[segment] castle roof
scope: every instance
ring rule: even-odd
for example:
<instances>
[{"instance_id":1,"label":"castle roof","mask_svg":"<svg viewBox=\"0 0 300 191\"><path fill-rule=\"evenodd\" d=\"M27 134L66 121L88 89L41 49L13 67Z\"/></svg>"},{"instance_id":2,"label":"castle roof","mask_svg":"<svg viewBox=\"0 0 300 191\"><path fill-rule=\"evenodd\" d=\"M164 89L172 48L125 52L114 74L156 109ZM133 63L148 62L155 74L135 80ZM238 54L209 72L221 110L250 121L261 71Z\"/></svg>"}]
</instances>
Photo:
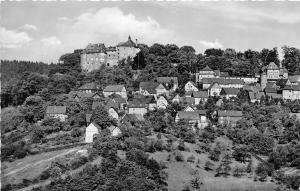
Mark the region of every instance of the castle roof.
<instances>
[{"instance_id":1,"label":"castle roof","mask_svg":"<svg viewBox=\"0 0 300 191\"><path fill-rule=\"evenodd\" d=\"M91 43L81 52L84 53L106 53L106 48L104 44L104 43L91 44Z\"/></svg>"},{"instance_id":2,"label":"castle roof","mask_svg":"<svg viewBox=\"0 0 300 191\"><path fill-rule=\"evenodd\" d=\"M132 41L130 36L129 36L127 41L126 42L122 42L117 45L120 47L136 47L136 44Z\"/></svg>"}]
</instances>

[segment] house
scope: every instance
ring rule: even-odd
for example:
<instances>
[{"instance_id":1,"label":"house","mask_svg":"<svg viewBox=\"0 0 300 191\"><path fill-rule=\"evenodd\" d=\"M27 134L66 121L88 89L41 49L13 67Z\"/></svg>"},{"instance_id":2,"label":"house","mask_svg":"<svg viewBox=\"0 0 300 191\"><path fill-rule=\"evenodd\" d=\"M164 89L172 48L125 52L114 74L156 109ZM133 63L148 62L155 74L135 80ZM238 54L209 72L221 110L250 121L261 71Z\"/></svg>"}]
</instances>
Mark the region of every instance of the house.
<instances>
[{"instance_id":1,"label":"house","mask_svg":"<svg viewBox=\"0 0 300 191\"><path fill-rule=\"evenodd\" d=\"M50 117L59 119L61 121L65 121L68 116L66 114L66 106L48 106L46 110L46 117Z\"/></svg>"},{"instance_id":2,"label":"house","mask_svg":"<svg viewBox=\"0 0 300 191\"><path fill-rule=\"evenodd\" d=\"M105 98L106 98L113 94L117 94L121 96L123 98L127 100L127 93L124 85L109 85L103 90L103 94Z\"/></svg>"},{"instance_id":3,"label":"house","mask_svg":"<svg viewBox=\"0 0 300 191\"><path fill-rule=\"evenodd\" d=\"M264 98L265 96L264 92L249 92L249 98L251 103L260 102L263 96Z\"/></svg>"},{"instance_id":4,"label":"house","mask_svg":"<svg viewBox=\"0 0 300 191\"><path fill-rule=\"evenodd\" d=\"M267 71L267 79L270 80L275 80L279 79L280 74L280 70L278 66L273 62L269 63L269 64L266 69Z\"/></svg>"},{"instance_id":5,"label":"house","mask_svg":"<svg viewBox=\"0 0 300 191\"><path fill-rule=\"evenodd\" d=\"M179 103L183 101L183 97L180 97L179 94L176 94L172 100L172 103L176 102Z\"/></svg>"},{"instance_id":6,"label":"house","mask_svg":"<svg viewBox=\"0 0 300 191\"><path fill-rule=\"evenodd\" d=\"M134 100L130 102L129 101L128 108L128 113L131 114L136 114L144 116L148 111L148 109L146 108L148 108L147 104L140 102L136 101L138 100Z\"/></svg>"},{"instance_id":7,"label":"house","mask_svg":"<svg viewBox=\"0 0 300 191\"><path fill-rule=\"evenodd\" d=\"M204 110L197 110L193 111L180 111L176 114L175 121L177 123L181 120L186 120L187 122L193 126L197 125L198 128L203 128L207 126L208 124L208 120L206 116L206 111Z\"/></svg>"},{"instance_id":8,"label":"house","mask_svg":"<svg viewBox=\"0 0 300 191\"><path fill-rule=\"evenodd\" d=\"M167 90L167 87L163 84L161 83L155 88L156 94L157 97L161 95L165 95L165 96L169 97L169 90Z\"/></svg>"},{"instance_id":9,"label":"house","mask_svg":"<svg viewBox=\"0 0 300 191\"><path fill-rule=\"evenodd\" d=\"M178 87L178 81L177 77L157 77L157 82L162 84L166 87L171 91L175 91Z\"/></svg>"},{"instance_id":10,"label":"house","mask_svg":"<svg viewBox=\"0 0 300 191\"><path fill-rule=\"evenodd\" d=\"M125 110L125 108L127 104L127 103L126 99L125 99L119 95L117 94L113 94L109 96L107 102L106 100L106 105L111 105L118 106L114 108L118 108L118 110Z\"/></svg>"},{"instance_id":11,"label":"house","mask_svg":"<svg viewBox=\"0 0 300 191\"><path fill-rule=\"evenodd\" d=\"M121 130L117 127L112 125L113 126L108 127L108 129L110 132L111 136L115 137L121 135L122 134Z\"/></svg>"},{"instance_id":12,"label":"house","mask_svg":"<svg viewBox=\"0 0 300 191\"><path fill-rule=\"evenodd\" d=\"M91 123L86 127L85 138L85 143L92 143L94 139L95 135L99 134L99 130L101 129L99 125L97 123L93 122Z\"/></svg>"},{"instance_id":13,"label":"house","mask_svg":"<svg viewBox=\"0 0 300 191\"><path fill-rule=\"evenodd\" d=\"M294 100L299 100L300 98L300 85L287 85L283 88L282 93L282 97L283 99Z\"/></svg>"},{"instance_id":14,"label":"house","mask_svg":"<svg viewBox=\"0 0 300 191\"><path fill-rule=\"evenodd\" d=\"M221 88L243 88L243 87L245 84L244 80L240 79L233 79L221 77L217 78L203 78L202 81L202 88L205 89L209 89L209 86L210 88L212 84L217 83L218 83Z\"/></svg>"},{"instance_id":15,"label":"house","mask_svg":"<svg viewBox=\"0 0 300 191\"><path fill-rule=\"evenodd\" d=\"M274 99L277 98L282 98L282 94L280 92L280 87L276 85L276 82L267 82L266 86L264 90L265 94L267 94L265 95Z\"/></svg>"},{"instance_id":16,"label":"house","mask_svg":"<svg viewBox=\"0 0 300 191\"><path fill-rule=\"evenodd\" d=\"M157 86L158 88L159 84L155 82L140 82L139 87L139 93L146 96L151 95L155 96L155 100L157 98L156 89Z\"/></svg>"},{"instance_id":17,"label":"house","mask_svg":"<svg viewBox=\"0 0 300 191\"><path fill-rule=\"evenodd\" d=\"M194 91L198 91L198 89L195 83L191 81L188 81L185 85L184 89L185 87L185 92Z\"/></svg>"},{"instance_id":18,"label":"house","mask_svg":"<svg viewBox=\"0 0 300 191\"><path fill-rule=\"evenodd\" d=\"M217 76L216 72L213 70L207 65L206 66L206 67L201 70L197 73L196 74L196 82L202 82L200 81L204 78L213 78Z\"/></svg>"},{"instance_id":19,"label":"house","mask_svg":"<svg viewBox=\"0 0 300 191\"><path fill-rule=\"evenodd\" d=\"M183 112L184 111L195 111L195 110L192 106L188 105L184 108Z\"/></svg>"},{"instance_id":20,"label":"house","mask_svg":"<svg viewBox=\"0 0 300 191\"><path fill-rule=\"evenodd\" d=\"M238 94L240 90L236 88L222 88L221 93L220 91L220 96L224 98L225 97L227 99L229 99L233 97L237 97Z\"/></svg>"},{"instance_id":21,"label":"house","mask_svg":"<svg viewBox=\"0 0 300 191\"><path fill-rule=\"evenodd\" d=\"M109 116L116 120L119 120L119 115L117 111L118 110L112 107L110 107L109 106L108 111Z\"/></svg>"},{"instance_id":22,"label":"house","mask_svg":"<svg viewBox=\"0 0 300 191\"><path fill-rule=\"evenodd\" d=\"M87 92L77 92L75 95L74 99L79 102L81 99L93 98L91 99L95 100L100 99L101 97L99 93L97 92L93 93Z\"/></svg>"},{"instance_id":23,"label":"house","mask_svg":"<svg viewBox=\"0 0 300 191\"><path fill-rule=\"evenodd\" d=\"M191 105L195 105L195 98L193 97L184 97L182 102L185 104Z\"/></svg>"},{"instance_id":24,"label":"house","mask_svg":"<svg viewBox=\"0 0 300 191\"><path fill-rule=\"evenodd\" d=\"M155 98L155 96L151 95L147 96L141 95L136 95L135 97L134 95L133 101L137 103L140 103L146 105L147 109L151 111L155 110L157 106L157 102Z\"/></svg>"},{"instance_id":25,"label":"house","mask_svg":"<svg viewBox=\"0 0 300 191\"><path fill-rule=\"evenodd\" d=\"M220 111L217 111L218 123L224 125L229 125L236 126L237 121L241 120L242 118L242 111L226 110L222 111L218 110Z\"/></svg>"},{"instance_id":26,"label":"house","mask_svg":"<svg viewBox=\"0 0 300 191\"><path fill-rule=\"evenodd\" d=\"M160 96L157 100L157 108L160 109L166 109L168 105L168 101L167 100L164 96Z\"/></svg>"},{"instance_id":27,"label":"house","mask_svg":"<svg viewBox=\"0 0 300 191\"><path fill-rule=\"evenodd\" d=\"M193 92L193 96L195 99L195 104L198 105L199 105L201 101L202 103L206 102L209 96L208 93L208 91L196 91L198 92Z\"/></svg>"},{"instance_id":28,"label":"house","mask_svg":"<svg viewBox=\"0 0 300 191\"><path fill-rule=\"evenodd\" d=\"M79 91L81 92L90 93L94 93L98 91L98 88L95 82L90 82L92 83L87 83L78 88Z\"/></svg>"},{"instance_id":29,"label":"house","mask_svg":"<svg viewBox=\"0 0 300 191\"><path fill-rule=\"evenodd\" d=\"M219 96L222 89L222 88L218 83L214 83L208 88L208 92L210 96Z\"/></svg>"}]
</instances>

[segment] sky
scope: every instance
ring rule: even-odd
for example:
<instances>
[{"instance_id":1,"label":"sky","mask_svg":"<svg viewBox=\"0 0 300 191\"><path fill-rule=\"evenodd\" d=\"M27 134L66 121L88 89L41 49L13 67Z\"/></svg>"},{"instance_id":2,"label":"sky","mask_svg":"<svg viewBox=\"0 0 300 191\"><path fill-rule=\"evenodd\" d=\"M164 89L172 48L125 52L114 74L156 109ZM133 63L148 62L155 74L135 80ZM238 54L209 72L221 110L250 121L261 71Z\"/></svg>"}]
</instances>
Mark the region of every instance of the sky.
<instances>
[{"instance_id":1,"label":"sky","mask_svg":"<svg viewBox=\"0 0 300 191\"><path fill-rule=\"evenodd\" d=\"M0 59L12 59L51 62L57 62L62 54L73 52L73 50L85 48L90 43L103 43L107 46L114 46L127 40L128 36L150 46L155 43L168 44L177 44L178 46L189 45L194 47L197 53L202 53L208 48L233 48L240 52L249 49L260 51L264 48L278 47L281 56L281 47L285 45L300 48L300 2L265 1L247 2L243 1L219 2L202 2L148 1L122 2L104 1L100 2L94 1L85 2L73 1L48 2L34 1L3 1L0 8Z\"/></svg>"}]
</instances>

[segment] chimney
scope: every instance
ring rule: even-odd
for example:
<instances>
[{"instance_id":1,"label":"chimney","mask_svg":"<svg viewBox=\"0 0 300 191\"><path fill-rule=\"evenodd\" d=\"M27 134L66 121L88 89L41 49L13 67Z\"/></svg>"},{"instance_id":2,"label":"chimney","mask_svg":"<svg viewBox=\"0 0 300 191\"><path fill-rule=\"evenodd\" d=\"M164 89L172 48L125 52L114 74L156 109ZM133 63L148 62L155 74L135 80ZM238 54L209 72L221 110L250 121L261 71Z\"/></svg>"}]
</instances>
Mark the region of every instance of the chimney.
<instances>
[{"instance_id":1,"label":"chimney","mask_svg":"<svg viewBox=\"0 0 300 191\"><path fill-rule=\"evenodd\" d=\"M134 39L136 40L136 47L138 44L138 39Z\"/></svg>"}]
</instances>

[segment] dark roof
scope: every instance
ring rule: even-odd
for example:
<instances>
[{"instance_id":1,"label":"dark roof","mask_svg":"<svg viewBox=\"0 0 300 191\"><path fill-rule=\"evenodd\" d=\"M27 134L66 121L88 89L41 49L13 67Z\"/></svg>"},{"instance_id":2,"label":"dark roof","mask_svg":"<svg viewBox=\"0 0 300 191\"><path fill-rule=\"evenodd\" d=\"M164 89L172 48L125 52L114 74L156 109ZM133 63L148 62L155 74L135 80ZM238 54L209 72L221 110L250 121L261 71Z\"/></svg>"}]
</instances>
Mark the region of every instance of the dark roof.
<instances>
[{"instance_id":1,"label":"dark roof","mask_svg":"<svg viewBox=\"0 0 300 191\"><path fill-rule=\"evenodd\" d=\"M237 95L238 94L240 90L237 88L222 88L221 93L220 91L220 95Z\"/></svg>"},{"instance_id":2,"label":"dark roof","mask_svg":"<svg viewBox=\"0 0 300 191\"><path fill-rule=\"evenodd\" d=\"M122 42L117 45L120 47L136 47L136 44L132 41L130 36L129 36L127 41L126 42Z\"/></svg>"},{"instance_id":3,"label":"dark roof","mask_svg":"<svg viewBox=\"0 0 300 191\"><path fill-rule=\"evenodd\" d=\"M195 98L208 98L208 92L206 91L195 91L197 92L192 92L192 96Z\"/></svg>"},{"instance_id":4,"label":"dark roof","mask_svg":"<svg viewBox=\"0 0 300 191\"><path fill-rule=\"evenodd\" d=\"M281 79L277 81L276 84L278 86L281 88L285 87L286 83L287 83L288 79Z\"/></svg>"},{"instance_id":5,"label":"dark roof","mask_svg":"<svg viewBox=\"0 0 300 191\"><path fill-rule=\"evenodd\" d=\"M48 106L46 112L46 114L66 114L66 106Z\"/></svg>"},{"instance_id":6,"label":"dark roof","mask_svg":"<svg viewBox=\"0 0 300 191\"><path fill-rule=\"evenodd\" d=\"M171 83L173 81L174 84L178 84L178 80L177 77L157 77L157 82L162 83Z\"/></svg>"},{"instance_id":7,"label":"dark roof","mask_svg":"<svg viewBox=\"0 0 300 191\"><path fill-rule=\"evenodd\" d=\"M268 66L267 65L267 69L272 69L272 70L276 69L276 70L280 68L273 62L270 62Z\"/></svg>"},{"instance_id":8,"label":"dark roof","mask_svg":"<svg viewBox=\"0 0 300 191\"><path fill-rule=\"evenodd\" d=\"M198 112L196 111L179 111L177 114L180 119L193 120L200 120L200 116Z\"/></svg>"},{"instance_id":9,"label":"dark roof","mask_svg":"<svg viewBox=\"0 0 300 191\"><path fill-rule=\"evenodd\" d=\"M230 84L239 84L243 85L244 83L244 81L240 79L234 79L218 78L203 78L202 81L203 84L211 84L215 83L227 85Z\"/></svg>"},{"instance_id":10,"label":"dark roof","mask_svg":"<svg viewBox=\"0 0 300 191\"><path fill-rule=\"evenodd\" d=\"M136 122L144 120L143 119L140 115L130 114L126 114L122 117L121 121L123 122L125 121Z\"/></svg>"},{"instance_id":11,"label":"dark roof","mask_svg":"<svg viewBox=\"0 0 300 191\"><path fill-rule=\"evenodd\" d=\"M141 95L136 95L135 97L134 95L133 101L145 104L156 103L155 97L152 95L147 96Z\"/></svg>"},{"instance_id":12,"label":"dark roof","mask_svg":"<svg viewBox=\"0 0 300 191\"><path fill-rule=\"evenodd\" d=\"M146 90L151 94L156 94L156 88L159 84L160 83L152 82L140 82L139 87L144 90Z\"/></svg>"},{"instance_id":13,"label":"dark roof","mask_svg":"<svg viewBox=\"0 0 300 191\"><path fill-rule=\"evenodd\" d=\"M97 90L97 87L95 82L90 82L92 83L87 83L78 88L80 90Z\"/></svg>"},{"instance_id":14,"label":"dark roof","mask_svg":"<svg viewBox=\"0 0 300 191\"><path fill-rule=\"evenodd\" d=\"M227 72L220 72L220 77L229 77L229 73Z\"/></svg>"},{"instance_id":15,"label":"dark roof","mask_svg":"<svg viewBox=\"0 0 300 191\"><path fill-rule=\"evenodd\" d=\"M249 92L249 97L251 100L255 99L259 99L257 100L262 99L260 98L264 96L264 92Z\"/></svg>"},{"instance_id":16,"label":"dark roof","mask_svg":"<svg viewBox=\"0 0 300 191\"><path fill-rule=\"evenodd\" d=\"M207 65L201 70L199 71L210 72L214 72L214 70L213 70Z\"/></svg>"},{"instance_id":17,"label":"dark roof","mask_svg":"<svg viewBox=\"0 0 300 191\"><path fill-rule=\"evenodd\" d=\"M291 83L296 83L300 81L300 75L295 75L291 76L288 76L288 80L289 79Z\"/></svg>"},{"instance_id":18,"label":"dark roof","mask_svg":"<svg viewBox=\"0 0 300 191\"><path fill-rule=\"evenodd\" d=\"M221 117L242 117L242 111L227 110L222 110L224 111L219 110L218 112L218 116Z\"/></svg>"},{"instance_id":19,"label":"dark roof","mask_svg":"<svg viewBox=\"0 0 300 191\"><path fill-rule=\"evenodd\" d=\"M106 88L102 91L107 92L118 92L122 91L122 89L126 86L122 85L110 85L106 86Z\"/></svg>"},{"instance_id":20,"label":"dark roof","mask_svg":"<svg viewBox=\"0 0 300 191\"><path fill-rule=\"evenodd\" d=\"M97 44L88 44L88 46L80 53L106 53L106 49L104 43L99 43Z\"/></svg>"},{"instance_id":21,"label":"dark roof","mask_svg":"<svg viewBox=\"0 0 300 191\"><path fill-rule=\"evenodd\" d=\"M194 105L195 103L195 98L193 97L185 97L183 101L188 104Z\"/></svg>"},{"instance_id":22,"label":"dark roof","mask_svg":"<svg viewBox=\"0 0 300 191\"><path fill-rule=\"evenodd\" d=\"M300 85L286 85L283 89L283 90L287 90L300 91Z\"/></svg>"}]
</instances>

